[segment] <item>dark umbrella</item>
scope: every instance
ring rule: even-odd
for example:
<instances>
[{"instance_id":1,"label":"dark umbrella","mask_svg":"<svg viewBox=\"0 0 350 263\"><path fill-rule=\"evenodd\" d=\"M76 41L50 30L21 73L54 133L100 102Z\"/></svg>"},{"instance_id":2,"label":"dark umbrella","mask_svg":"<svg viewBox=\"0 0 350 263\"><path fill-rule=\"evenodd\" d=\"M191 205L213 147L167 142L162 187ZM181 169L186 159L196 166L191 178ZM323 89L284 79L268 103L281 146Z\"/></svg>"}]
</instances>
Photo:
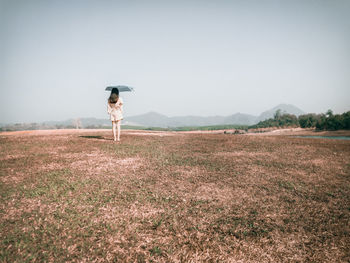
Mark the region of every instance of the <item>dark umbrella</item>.
<instances>
[{"instance_id":1,"label":"dark umbrella","mask_svg":"<svg viewBox=\"0 0 350 263\"><path fill-rule=\"evenodd\" d=\"M119 85L117 86L110 86L106 87L105 91L106 89L106 91L110 91L114 88L116 88L120 91L118 92L125 92L130 91L128 92L134 91L134 88L127 86Z\"/></svg>"}]
</instances>

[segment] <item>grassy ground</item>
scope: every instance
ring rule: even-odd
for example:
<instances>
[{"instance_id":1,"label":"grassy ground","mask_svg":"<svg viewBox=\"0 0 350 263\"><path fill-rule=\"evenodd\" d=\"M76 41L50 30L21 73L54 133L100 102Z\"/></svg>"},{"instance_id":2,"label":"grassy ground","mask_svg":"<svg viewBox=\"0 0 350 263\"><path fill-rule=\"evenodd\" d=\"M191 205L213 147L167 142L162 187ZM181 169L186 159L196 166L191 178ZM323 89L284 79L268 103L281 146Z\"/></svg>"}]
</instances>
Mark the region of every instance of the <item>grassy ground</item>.
<instances>
[{"instance_id":1,"label":"grassy ground","mask_svg":"<svg viewBox=\"0 0 350 263\"><path fill-rule=\"evenodd\" d=\"M179 134L171 136L123 134L121 145L111 141L110 132L93 132L89 134L72 134L0 136L0 214L0 262L60 262L64 261L81 262L115 261L120 262L327 262L348 262L350 258L350 141L297 138L282 136L255 136L212 134Z\"/></svg>"}]
</instances>

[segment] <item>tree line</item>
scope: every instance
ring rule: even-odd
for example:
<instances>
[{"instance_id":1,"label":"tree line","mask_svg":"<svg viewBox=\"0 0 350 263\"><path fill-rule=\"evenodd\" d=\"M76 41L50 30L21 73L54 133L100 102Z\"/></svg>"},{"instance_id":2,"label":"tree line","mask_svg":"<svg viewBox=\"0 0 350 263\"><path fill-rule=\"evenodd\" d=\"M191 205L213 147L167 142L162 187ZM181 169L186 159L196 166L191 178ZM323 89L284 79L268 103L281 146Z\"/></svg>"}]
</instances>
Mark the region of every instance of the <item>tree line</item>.
<instances>
[{"instance_id":1,"label":"tree line","mask_svg":"<svg viewBox=\"0 0 350 263\"><path fill-rule=\"evenodd\" d=\"M302 128L315 128L318 130L331 130L350 129L350 111L346 112L342 114L333 114L333 110L329 110L324 114L314 114L312 113L301 115L298 117L292 114L288 114L286 113L282 114L281 110L277 110L273 118L262 121L255 125L250 126L249 128L256 128L279 127L296 127L300 126Z\"/></svg>"}]
</instances>

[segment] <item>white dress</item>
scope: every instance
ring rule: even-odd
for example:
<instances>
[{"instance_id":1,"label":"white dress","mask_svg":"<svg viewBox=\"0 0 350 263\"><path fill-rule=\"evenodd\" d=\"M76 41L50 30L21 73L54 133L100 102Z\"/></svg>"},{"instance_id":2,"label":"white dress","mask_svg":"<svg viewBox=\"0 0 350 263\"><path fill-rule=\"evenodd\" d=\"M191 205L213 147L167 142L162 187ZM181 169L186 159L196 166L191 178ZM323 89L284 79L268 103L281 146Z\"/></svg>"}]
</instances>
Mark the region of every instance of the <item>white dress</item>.
<instances>
[{"instance_id":1,"label":"white dress","mask_svg":"<svg viewBox=\"0 0 350 263\"><path fill-rule=\"evenodd\" d=\"M110 120L113 121L118 121L123 119L123 99L120 97L119 97L117 102L114 104L108 102L107 105L107 109L108 113L110 116Z\"/></svg>"}]
</instances>

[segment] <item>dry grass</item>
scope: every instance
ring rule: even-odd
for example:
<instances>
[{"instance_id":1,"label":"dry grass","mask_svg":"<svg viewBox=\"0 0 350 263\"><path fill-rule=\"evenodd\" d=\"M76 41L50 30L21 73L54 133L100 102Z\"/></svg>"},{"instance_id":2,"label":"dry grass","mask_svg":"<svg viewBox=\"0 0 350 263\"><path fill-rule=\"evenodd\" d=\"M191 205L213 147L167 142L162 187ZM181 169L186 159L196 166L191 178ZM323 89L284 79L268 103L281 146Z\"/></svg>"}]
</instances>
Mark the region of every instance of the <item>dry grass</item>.
<instances>
[{"instance_id":1,"label":"dry grass","mask_svg":"<svg viewBox=\"0 0 350 263\"><path fill-rule=\"evenodd\" d=\"M122 144L113 143L109 132L55 133L5 135L0 133L0 176L1 212L0 231L1 238L0 261L7 262L57 261L88 262L116 261L121 262L348 262L350 258L350 221L350 141L319 139L296 138L285 136L252 136L213 134L173 133L169 136L154 132L146 135L131 132L122 135Z\"/></svg>"}]
</instances>

